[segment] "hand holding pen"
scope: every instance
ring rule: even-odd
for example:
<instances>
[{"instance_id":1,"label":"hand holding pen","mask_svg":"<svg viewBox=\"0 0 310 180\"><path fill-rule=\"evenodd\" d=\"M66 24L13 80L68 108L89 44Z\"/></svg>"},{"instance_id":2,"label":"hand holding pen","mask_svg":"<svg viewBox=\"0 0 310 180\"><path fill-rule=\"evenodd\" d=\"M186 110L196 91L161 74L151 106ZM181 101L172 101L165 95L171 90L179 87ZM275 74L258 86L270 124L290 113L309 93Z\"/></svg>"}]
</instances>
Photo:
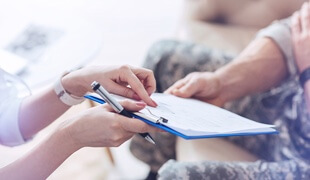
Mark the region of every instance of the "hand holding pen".
<instances>
[{"instance_id":1,"label":"hand holding pen","mask_svg":"<svg viewBox=\"0 0 310 180\"><path fill-rule=\"evenodd\" d=\"M107 102L116 112L127 117L133 118L132 117L132 115L127 111L111 96L98 82L94 81L91 85L93 90ZM141 136L151 143L155 144L155 142L151 136L147 133L139 133Z\"/></svg>"}]
</instances>

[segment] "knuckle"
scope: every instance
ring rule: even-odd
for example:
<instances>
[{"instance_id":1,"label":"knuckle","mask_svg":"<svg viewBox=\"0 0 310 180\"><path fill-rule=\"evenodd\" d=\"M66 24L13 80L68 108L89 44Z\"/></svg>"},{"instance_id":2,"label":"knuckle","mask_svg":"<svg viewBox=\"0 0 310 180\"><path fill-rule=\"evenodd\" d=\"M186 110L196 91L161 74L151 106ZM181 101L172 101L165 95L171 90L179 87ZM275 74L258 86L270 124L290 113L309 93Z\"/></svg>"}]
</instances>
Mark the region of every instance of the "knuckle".
<instances>
[{"instance_id":1,"label":"knuckle","mask_svg":"<svg viewBox=\"0 0 310 180\"><path fill-rule=\"evenodd\" d=\"M121 125L116 121L114 122L110 125L111 129L115 130L120 129Z\"/></svg>"},{"instance_id":2,"label":"knuckle","mask_svg":"<svg viewBox=\"0 0 310 180\"><path fill-rule=\"evenodd\" d=\"M129 96L131 95L131 90L128 88L124 88L123 93L124 95L128 97Z\"/></svg>"},{"instance_id":3,"label":"knuckle","mask_svg":"<svg viewBox=\"0 0 310 180\"><path fill-rule=\"evenodd\" d=\"M115 136L114 134L112 138L111 138L114 144L119 144L117 143L121 142L122 138L122 135L119 134L115 134Z\"/></svg>"},{"instance_id":4,"label":"knuckle","mask_svg":"<svg viewBox=\"0 0 310 180\"><path fill-rule=\"evenodd\" d=\"M197 75L196 77L191 79L192 84L195 85L200 83L201 81L201 77L200 79Z\"/></svg>"},{"instance_id":5,"label":"knuckle","mask_svg":"<svg viewBox=\"0 0 310 180\"><path fill-rule=\"evenodd\" d=\"M112 147L119 147L120 144L114 141L111 143Z\"/></svg>"},{"instance_id":6,"label":"knuckle","mask_svg":"<svg viewBox=\"0 0 310 180\"><path fill-rule=\"evenodd\" d=\"M201 73L198 72L192 72L191 74L195 76L196 76Z\"/></svg>"},{"instance_id":7,"label":"knuckle","mask_svg":"<svg viewBox=\"0 0 310 180\"><path fill-rule=\"evenodd\" d=\"M104 105L100 105L96 107L101 108L105 110L109 110L110 106L107 104L102 104Z\"/></svg>"},{"instance_id":8,"label":"knuckle","mask_svg":"<svg viewBox=\"0 0 310 180\"><path fill-rule=\"evenodd\" d=\"M120 143L115 143L115 146L113 147L118 147L122 144Z\"/></svg>"},{"instance_id":9,"label":"knuckle","mask_svg":"<svg viewBox=\"0 0 310 180\"><path fill-rule=\"evenodd\" d=\"M131 105L132 101L128 99L124 99L126 100L122 100L121 103L124 107L127 107Z\"/></svg>"},{"instance_id":10,"label":"knuckle","mask_svg":"<svg viewBox=\"0 0 310 180\"><path fill-rule=\"evenodd\" d=\"M200 81L204 80L203 75L202 77L199 73L199 76L197 73L196 78L197 79L195 80Z\"/></svg>"},{"instance_id":11,"label":"knuckle","mask_svg":"<svg viewBox=\"0 0 310 180\"><path fill-rule=\"evenodd\" d=\"M130 70L130 66L126 64L127 65L121 65L119 69L122 71L126 71Z\"/></svg>"},{"instance_id":12,"label":"knuckle","mask_svg":"<svg viewBox=\"0 0 310 180\"><path fill-rule=\"evenodd\" d=\"M196 76L194 75L198 72L191 72L193 73L189 73L187 76L187 77L191 77Z\"/></svg>"},{"instance_id":13,"label":"knuckle","mask_svg":"<svg viewBox=\"0 0 310 180\"><path fill-rule=\"evenodd\" d=\"M198 72L194 72L189 75L191 75L191 79L199 79L200 75L200 73Z\"/></svg>"},{"instance_id":14,"label":"knuckle","mask_svg":"<svg viewBox=\"0 0 310 180\"><path fill-rule=\"evenodd\" d=\"M191 85L193 85L188 87L192 88L190 87L195 86L199 85L200 81L200 80L196 78L197 79L193 79L191 82Z\"/></svg>"},{"instance_id":15,"label":"knuckle","mask_svg":"<svg viewBox=\"0 0 310 180\"><path fill-rule=\"evenodd\" d=\"M149 75L154 76L154 72L152 70L148 69L146 69L146 71Z\"/></svg>"}]
</instances>

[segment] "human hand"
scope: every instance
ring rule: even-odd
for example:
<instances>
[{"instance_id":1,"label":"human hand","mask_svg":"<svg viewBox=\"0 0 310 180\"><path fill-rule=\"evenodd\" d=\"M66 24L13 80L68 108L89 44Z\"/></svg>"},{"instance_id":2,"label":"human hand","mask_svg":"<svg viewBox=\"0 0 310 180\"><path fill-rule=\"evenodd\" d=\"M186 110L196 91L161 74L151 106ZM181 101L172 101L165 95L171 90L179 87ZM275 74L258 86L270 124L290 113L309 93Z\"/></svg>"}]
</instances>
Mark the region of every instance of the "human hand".
<instances>
[{"instance_id":1,"label":"human hand","mask_svg":"<svg viewBox=\"0 0 310 180\"><path fill-rule=\"evenodd\" d=\"M92 66L86 67L70 73L62 78L62 82L65 89L72 94L77 96L81 96L88 92L92 91L90 84L94 81L98 81L106 90L112 93L124 96L130 98L138 100L142 100L151 106L158 106L149 96L154 92L156 88L156 84L154 76L152 71L144 68L138 68L126 65L122 66L115 66L111 67L99 66Z\"/></svg>"},{"instance_id":2,"label":"human hand","mask_svg":"<svg viewBox=\"0 0 310 180\"><path fill-rule=\"evenodd\" d=\"M134 134L138 133L153 132L160 132L162 131L154 127L148 125L142 121L137 119L125 117L114 112L112 108L107 104L91 108L83 112L72 118L64 124L62 124L61 130L64 130L75 146L79 148L86 147L115 147L120 145L127 140L131 138ZM144 108L146 104L142 102L135 102L128 100L126 100L119 103L127 110L132 111L138 111Z\"/></svg>"},{"instance_id":3,"label":"human hand","mask_svg":"<svg viewBox=\"0 0 310 180\"><path fill-rule=\"evenodd\" d=\"M298 67L300 72L304 71L305 69L310 67L310 37L310 9L309 2L305 2L302 7L301 10L295 13L294 14L292 18L291 28L292 32L292 39L294 52L296 63Z\"/></svg>"},{"instance_id":4,"label":"human hand","mask_svg":"<svg viewBox=\"0 0 310 180\"><path fill-rule=\"evenodd\" d=\"M216 76L216 74L209 72L194 72L189 74L184 78L175 82L172 86L168 88L165 92L173 95L185 98L194 98L219 106L223 106L224 102L220 97L220 82Z\"/></svg>"}]
</instances>

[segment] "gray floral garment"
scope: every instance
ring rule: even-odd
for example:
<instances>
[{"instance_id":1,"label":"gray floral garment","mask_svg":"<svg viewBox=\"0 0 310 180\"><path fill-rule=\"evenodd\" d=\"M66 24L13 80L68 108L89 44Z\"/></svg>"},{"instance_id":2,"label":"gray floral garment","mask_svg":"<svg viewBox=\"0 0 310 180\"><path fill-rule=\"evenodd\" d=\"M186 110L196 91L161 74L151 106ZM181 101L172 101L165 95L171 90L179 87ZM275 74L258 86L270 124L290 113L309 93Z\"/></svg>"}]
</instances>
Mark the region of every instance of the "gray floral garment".
<instances>
[{"instance_id":1,"label":"gray floral garment","mask_svg":"<svg viewBox=\"0 0 310 180\"><path fill-rule=\"evenodd\" d=\"M229 104L225 108L241 115L260 122L266 123L275 124L280 133L276 135L265 135L230 137L225 139L232 142L256 155L261 160L254 162L213 162L207 161L188 163L190 162L175 162L175 145L176 137L168 133L158 133L152 134L157 144L156 146L144 142L146 141L139 137L134 138L130 146L131 151L136 157L150 165L152 171L155 172L159 169L159 179L310 179L310 125L309 116L303 96L303 90L298 83L296 73L290 70L291 74L281 85L263 93L245 97ZM232 60L234 56L210 49L204 46L185 42L180 42L172 40L168 40L155 43L150 50L145 62L145 67L149 68L153 70L157 81L157 88L159 92L162 92L176 81L186 76L188 73L196 71L213 71ZM290 62L287 66L291 66Z\"/></svg>"}]
</instances>

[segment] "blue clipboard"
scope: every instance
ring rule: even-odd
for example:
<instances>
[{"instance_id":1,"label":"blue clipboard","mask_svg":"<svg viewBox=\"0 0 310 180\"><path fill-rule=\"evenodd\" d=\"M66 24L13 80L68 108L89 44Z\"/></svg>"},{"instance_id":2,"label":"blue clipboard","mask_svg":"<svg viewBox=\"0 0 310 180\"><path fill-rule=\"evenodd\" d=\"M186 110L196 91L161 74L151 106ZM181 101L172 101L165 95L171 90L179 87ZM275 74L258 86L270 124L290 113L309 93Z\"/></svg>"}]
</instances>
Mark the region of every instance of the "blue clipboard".
<instances>
[{"instance_id":1,"label":"blue clipboard","mask_svg":"<svg viewBox=\"0 0 310 180\"><path fill-rule=\"evenodd\" d=\"M133 116L133 117L143 121L148 124L155 127L162 129L170 133L178 136L188 140L191 139L213 138L221 137L238 136L260 135L263 134L278 134L279 132L277 130L269 132L255 132L237 133L232 134L228 133L225 133L210 135L193 136L189 136L179 132L166 126L162 123L155 123L151 121L137 115L133 113L130 114ZM88 99L96 102L101 104L105 104L106 103L103 99L96 97L92 95L85 95L84 97Z\"/></svg>"}]
</instances>

